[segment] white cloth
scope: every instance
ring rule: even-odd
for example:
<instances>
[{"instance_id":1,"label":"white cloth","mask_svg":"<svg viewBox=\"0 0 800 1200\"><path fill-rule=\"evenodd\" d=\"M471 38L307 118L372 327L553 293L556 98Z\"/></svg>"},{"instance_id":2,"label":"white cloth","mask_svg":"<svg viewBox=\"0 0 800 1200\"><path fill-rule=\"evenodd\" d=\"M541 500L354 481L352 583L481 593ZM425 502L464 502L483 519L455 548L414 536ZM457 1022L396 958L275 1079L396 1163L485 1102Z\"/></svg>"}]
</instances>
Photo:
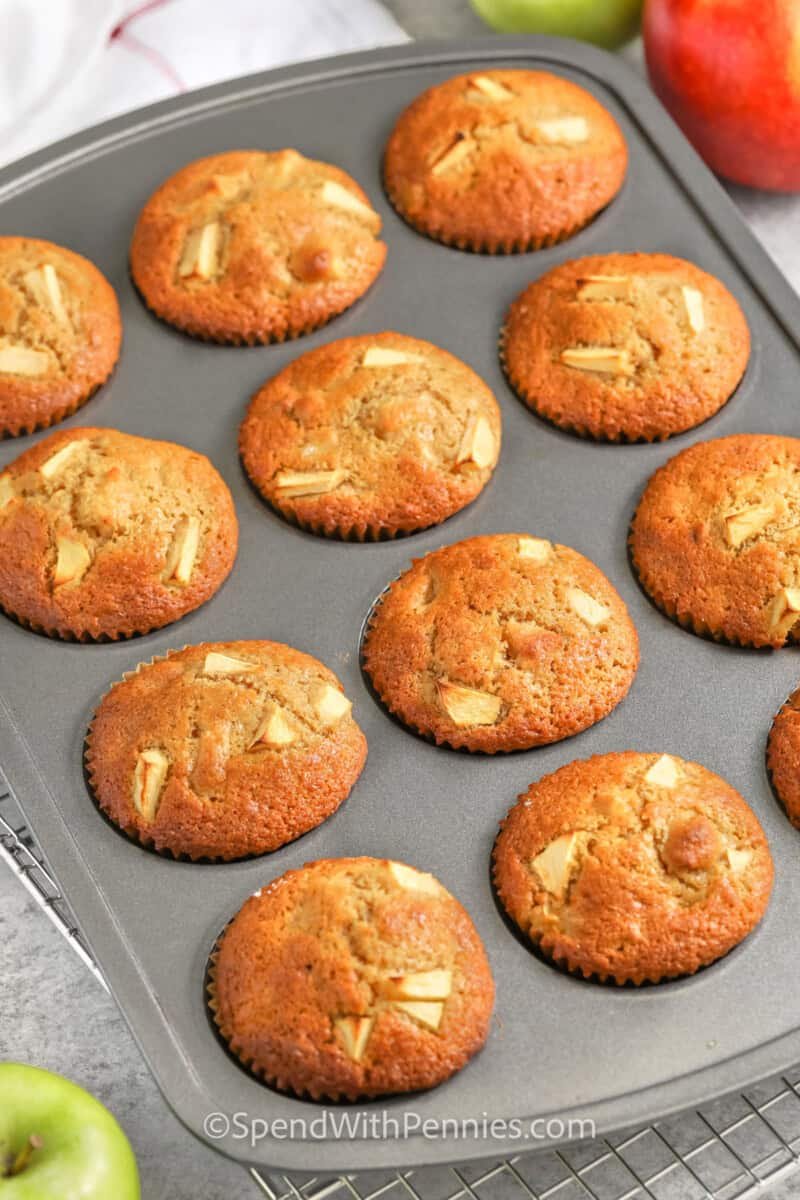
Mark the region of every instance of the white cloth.
<instances>
[{"instance_id":1,"label":"white cloth","mask_svg":"<svg viewBox=\"0 0 800 1200\"><path fill-rule=\"evenodd\" d=\"M0 0L0 162L7 162L84 127L183 91L294 61L405 40L405 34L377 0L9 0Z\"/></svg>"}]
</instances>

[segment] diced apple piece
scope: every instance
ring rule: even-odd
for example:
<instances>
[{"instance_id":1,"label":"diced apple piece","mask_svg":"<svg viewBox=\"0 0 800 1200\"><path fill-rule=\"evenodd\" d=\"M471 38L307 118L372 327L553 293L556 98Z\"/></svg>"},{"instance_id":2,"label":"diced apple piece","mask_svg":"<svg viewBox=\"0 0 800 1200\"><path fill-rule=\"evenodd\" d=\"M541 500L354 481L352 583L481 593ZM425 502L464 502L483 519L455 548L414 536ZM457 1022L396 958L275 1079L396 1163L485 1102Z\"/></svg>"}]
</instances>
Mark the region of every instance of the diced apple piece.
<instances>
[{"instance_id":1,"label":"diced apple piece","mask_svg":"<svg viewBox=\"0 0 800 1200\"><path fill-rule=\"evenodd\" d=\"M332 470L324 471L300 472L288 470L282 470L275 476L275 483L283 495L290 498L324 494L334 490L347 478L347 472L343 469L337 468Z\"/></svg>"},{"instance_id":2,"label":"diced apple piece","mask_svg":"<svg viewBox=\"0 0 800 1200\"><path fill-rule=\"evenodd\" d=\"M91 556L87 548L82 542L59 535L56 540L57 556L53 577L53 586L58 587L80 581L91 563Z\"/></svg>"},{"instance_id":3,"label":"diced apple piece","mask_svg":"<svg viewBox=\"0 0 800 1200\"><path fill-rule=\"evenodd\" d=\"M214 676L231 676L249 673L257 670L259 665L218 652L209 652L204 659L203 670L204 674Z\"/></svg>"},{"instance_id":4,"label":"diced apple piece","mask_svg":"<svg viewBox=\"0 0 800 1200\"><path fill-rule=\"evenodd\" d=\"M247 191L251 184L251 178L247 171L234 173L219 173L212 176L209 189L222 197L225 201L229 202L237 199Z\"/></svg>"},{"instance_id":5,"label":"diced apple piece","mask_svg":"<svg viewBox=\"0 0 800 1200\"><path fill-rule=\"evenodd\" d=\"M178 271L180 278L193 276L205 280L216 277L220 272L224 233L222 224L216 220L188 233Z\"/></svg>"},{"instance_id":6,"label":"diced apple piece","mask_svg":"<svg viewBox=\"0 0 800 1200\"><path fill-rule=\"evenodd\" d=\"M313 687L309 697L312 705L320 720L326 725L334 725L351 712L352 702L338 689L328 683L320 682Z\"/></svg>"},{"instance_id":7,"label":"diced apple piece","mask_svg":"<svg viewBox=\"0 0 800 1200\"><path fill-rule=\"evenodd\" d=\"M381 993L385 998L397 1000L445 1000L452 992L452 971L444 969L435 969L427 971L414 973L403 976L390 977L382 982Z\"/></svg>"},{"instance_id":8,"label":"diced apple piece","mask_svg":"<svg viewBox=\"0 0 800 1200\"><path fill-rule=\"evenodd\" d=\"M520 557L533 561L540 564L548 561L552 554L552 545L548 540L529 536L520 536L518 540L518 553Z\"/></svg>"},{"instance_id":9,"label":"diced apple piece","mask_svg":"<svg viewBox=\"0 0 800 1200\"><path fill-rule=\"evenodd\" d=\"M366 1049L374 1022L374 1018L363 1016L346 1016L334 1020L334 1026L342 1041L345 1051L353 1061L360 1062Z\"/></svg>"},{"instance_id":10,"label":"diced apple piece","mask_svg":"<svg viewBox=\"0 0 800 1200\"><path fill-rule=\"evenodd\" d=\"M776 509L774 504L752 506L726 516L725 521L725 534L728 545L733 548L737 548L750 538L755 536L762 531L776 517Z\"/></svg>"},{"instance_id":11,"label":"diced apple piece","mask_svg":"<svg viewBox=\"0 0 800 1200\"><path fill-rule=\"evenodd\" d=\"M421 361L420 356L381 346L370 346L365 351L362 361L362 367L376 368L391 367Z\"/></svg>"},{"instance_id":12,"label":"diced apple piece","mask_svg":"<svg viewBox=\"0 0 800 1200\"><path fill-rule=\"evenodd\" d=\"M548 844L531 862L531 866L540 879L545 890L560 900L565 894L576 858L577 833L569 833L561 836Z\"/></svg>"},{"instance_id":13,"label":"diced apple piece","mask_svg":"<svg viewBox=\"0 0 800 1200\"><path fill-rule=\"evenodd\" d=\"M589 139L589 126L587 120L581 116L567 116L563 117L536 120L534 124L537 131L547 142L557 144L579 144Z\"/></svg>"},{"instance_id":14,"label":"diced apple piece","mask_svg":"<svg viewBox=\"0 0 800 1200\"><path fill-rule=\"evenodd\" d=\"M663 754L652 764L645 774L643 779L649 784L659 787L671 789L676 786L680 777L680 772L674 759L669 755Z\"/></svg>"},{"instance_id":15,"label":"diced apple piece","mask_svg":"<svg viewBox=\"0 0 800 1200\"><path fill-rule=\"evenodd\" d=\"M731 847L727 849L726 855L730 868L733 873L739 873L745 870L752 860L753 854L752 849L739 849Z\"/></svg>"},{"instance_id":16,"label":"diced apple piece","mask_svg":"<svg viewBox=\"0 0 800 1200\"><path fill-rule=\"evenodd\" d=\"M14 486L10 475L6 474L0 476L0 511L11 501L15 494Z\"/></svg>"},{"instance_id":17,"label":"diced apple piece","mask_svg":"<svg viewBox=\"0 0 800 1200\"><path fill-rule=\"evenodd\" d=\"M262 746L274 748L280 748L291 744L297 740L297 734L287 719L283 709L274 703L263 719L251 744L250 749L256 749Z\"/></svg>"},{"instance_id":18,"label":"diced apple piece","mask_svg":"<svg viewBox=\"0 0 800 1200\"><path fill-rule=\"evenodd\" d=\"M157 815L162 790L166 781L170 763L166 754L158 748L151 748L141 752L138 756L134 772L133 787L133 802L136 809L147 822L152 822Z\"/></svg>"},{"instance_id":19,"label":"diced apple piece","mask_svg":"<svg viewBox=\"0 0 800 1200\"><path fill-rule=\"evenodd\" d=\"M687 286L682 286L681 291L687 318L690 327L694 333L698 334L703 332L705 328L704 302L702 293L697 289Z\"/></svg>"},{"instance_id":20,"label":"diced apple piece","mask_svg":"<svg viewBox=\"0 0 800 1200\"><path fill-rule=\"evenodd\" d=\"M472 76L469 82L469 86L478 91L488 98L497 101L507 101L513 98L514 94L509 88L488 76L482 75Z\"/></svg>"},{"instance_id":21,"label":"diced apple piece","mask_svg":"<svg viewBox=\"0 0 800 1200\"><path fill-rule=\"evenodd\" d=\"M483 415L471 417L467 423L457 457L457 463L461 463L471 461L480 469L491 467L495 461L497 448L494 434L488 421Z\"/></svg>"},{"instance_id":22,"label":"diced apple piece","mask_svg":"<svg viewBox=\"0 0 800 1200\"><path fill-rule=\"evenodd\" d=\"M50 357L44 352L35 350L23 345L12 343L7 343L0 347L0 374L15 374L28 377L35 377L46 373L50 366Z\"/></svg>"},{"instance_id":23,"label":"diced apple piece","mask_svg":"<svg viewBox=\"0 0 800 1200\"><path fill-rule=\"evenodd\" d=\"M42 476L48 479L54 477L68 462L78 451L85 443L81 440L68 442L64 445L49 458L43 464L40 468L40 472Z\"/></svg>"},{"instance_id":24,"label":"diced apple piece","mask_svg":"<svg viewBox=\"0 0 800 1200\"><path fill-rule=\"evenodd\" d=\"M323 184L320 195L324 203L329 204L364 220L368 225L376 230L380 228L380 217L371 206L338 182L327 179Z\"/></svg>"},{"instance_id":25,"label":"diced apple piece","mask_svg":"<svg viewBox=\"0 0 800 1200\"><path fill-rule=\"evenodd\" d=\"M422 892L433 895L441 895L443 888L433 875L418 870L400 862L393 861L389 863L388 869L394 880L402 889Z\"/></svg>"},{"instance_id":26,"label":"diced apple piece","mask_svg":"<svg viewBox=\"0 0 800 1200\"><path fill-rule=\"evenodd\" d=\"M607 621L611 614L611 610L578 587L571 587L567 593L567 602L570 609L588 625L595 628Z\"/></svg>"},{"instance_id":27,"label":"diced apple piece","mask_svg":"<svg viewBox=\"0 0 800 1200\"><path fill-rule=\"evenodd\" d=\"M291 148L286 148L270 154L269 161L264 162L261 169L271 184L274 180L280 183L284 183L294 176L304 163L309 162L299 152Z\"/></svg>"},{"instance_id":28,"label":"diced apple piece","mask_svg":"<svg viewBox=\"0 0 800 1200\"><path fill-rule=\"evenodd\" d=\"M437 1030L441 1024L444 1008L444 1003L440 1002L410 1001L396 1001L393 1007L407 1014L431 1030Z\"/></svg>"},{"instance_id":29,"label":"diced apple piece","mask_svg":"<svg viewBox=\"0 0 800 1200\"><path fill-rule=\"evenodd\" d=\"M621 299L629 299L632 294L633 279L629 276L615 276L589 275L579 281L577 298L582 301L599 301Z\"/></svg>"},{"instance_id":30,"label":"diced apple piece","mask_svg":"<svg viewBox=\"0 0 800 1200\"><path fill-rule=\"evenodd\" d=\"M168 559L166 571L167 582L172 582L185 586L190 582L198 552L200 537L200 523L196 517L187 517L182 520L176 529Z\"/></svg>"},{"instance_id":31,"label":"diced apple piece","mask_svg":"<svg viewBox=\"0 0 800 1200\"><path fill-rule=\"evenodd\" d=\"M783 588L775 597L770 610L770 629L783 636L787 635L800 618L800 588Z\"/></svg>"},{"instance_id":32,"label":"diced apple piece","mask_svg":"<svg viewBox=\"0 0 800 1200\"><path fill-rule=\"evenodd\" d=\"M40 268L27 272L23 278L25 285L38 305L50 311L57 321L64 325L71 324L64 303L58 276L52 264L46 263Z\"/></svg>"},{"instance_id":33,"label":"diced apple piece","mask_svg":"<svg viewBox=\"0 0 800 1200\"><path fill-rule=\"evenodd\" d=\"M628 350L611 347L571 347L563 350L560 356L562 363L571 368L595 373L628 376L633 374L634 369Z\"/></svg>"},{"instance_id":34,"label":"diced apple piece","mask_svg":"<svg viewBox=\"0 0 800 1200\"><path fill-rule=\"evenodd\" d=\"M454 142L431 163L431 174L438 176L450 170L466 159L477 147L475 140L463 135L459 135L458 139Z\"/></svg>"},{"instance_id":35,"label":"diced apple piece","mask_svg":"<svg viewBox=\"0 0 800 1200\"><path fill-rule=\"evenodd\" d=\"M496 722L502 707L501 698L495 695L441 679L436 682L440 702L455 725L462 727L491 725Z\"/></svg>"}]
</instances>

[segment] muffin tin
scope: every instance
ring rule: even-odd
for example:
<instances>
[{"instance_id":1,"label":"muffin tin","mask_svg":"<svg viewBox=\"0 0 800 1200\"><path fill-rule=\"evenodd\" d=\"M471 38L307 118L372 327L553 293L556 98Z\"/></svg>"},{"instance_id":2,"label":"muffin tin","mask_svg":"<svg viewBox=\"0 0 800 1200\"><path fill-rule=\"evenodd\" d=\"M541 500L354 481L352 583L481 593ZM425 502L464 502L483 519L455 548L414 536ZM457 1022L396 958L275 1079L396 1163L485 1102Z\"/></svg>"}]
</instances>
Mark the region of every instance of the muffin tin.
<instances>
[{"instance_id":1,"label":"muffin tin","mask_svg":"<svg viewBox=\"0 0 800 1200\"><path fill-rule=\"evenodd\" d=\"M659 614L640 591L627 562L626 533L637 498L656 466L693 441L740 431L800 434L800 303L714 181L639 80L618 59L568 41L499 39L405 47L300 66L206 90L115 121L36 155L0 174L0 233L30 233L69 245L94 260L120 292L125 333L122 361L112 382L66 425L96 424L185 443L209 455L233 491L241 523L240 557L229 581L207 606L161 632L122 643L80 645L50 641L0 618L0 761L168 1102L191 1131L238 1160L289 1170L349 1170L494 1156L544 1144L493 1136L432 1140L413 1132L405 1138L315 1136L211 1139L202 1128L209 1113L245 1113L256 1120L321 1116L325 1107L279 1094L251 1079L225 1052L210 1026L203 990L207 956L221 928L254 889L289 868L325 855L368 854L401 858L435 874L469 909L489 952L499 991L488 1047L462 1073L433 1092L351 1107L348 1112L452 1119L578 1117L594 1120L599 1131L655 1117L747 1083L800 1057L796 931L800 916L799 840L768 787L763 750L772 717L799 678L796 650L766 653L715 645L683 631ZM692 978L654 987L617 989L571 979L537 958L506 928L489 885L489 855L499 819L530 781L577 757L622 748L668 751L697 760L726 777L751 803L768 834L778 870L772 903L761 928L730 956ZM369 762L349 801L323 826L270 856L228 865L173 862L129 843L99 815L84 785L82 757L85 730L99 696L135 664L186 643L253 637L285 640L321 658L340 676L370 743ZM622 593L642 638L642 665L628 697L608 719L573 739L535 751L488 758L432 747L394 723L372 698L359 671L359 635L369 607L412 557L474 533L525 530L571 545L594 560ZM360 546L298 532L267 508L248 485L237 457L237 426L254 389L295 355L336 337L388 328L430 339L468 361L498 394L504 416L504 447L495 477L472 506L436 528L406 539ZM364 186L384 218L389 255L383 276L358 306L312 336L279 346L246 349L201 345L171 330L146 313L127 277L127 246L137 213L154 186L183 162L223 148L287 146L339 164ZM704 426L661 445L599 445L562 434L537 419L510 392L497 361L497 335L507 305L532 278L570 257L613 250L662 250L689 258L719 276L741 301L751 326L755 348L746 377L730 403ZM629 178L620 197L587 230L557 248L509 258L463 254L416 235L393 213L379 186L381 150L397 113L422 89L457 72L506 65L553 69L589 87L620 120L632 151ZM0 465L14 459L33 439L2 442Z\"/></svg>"}]
</instances>

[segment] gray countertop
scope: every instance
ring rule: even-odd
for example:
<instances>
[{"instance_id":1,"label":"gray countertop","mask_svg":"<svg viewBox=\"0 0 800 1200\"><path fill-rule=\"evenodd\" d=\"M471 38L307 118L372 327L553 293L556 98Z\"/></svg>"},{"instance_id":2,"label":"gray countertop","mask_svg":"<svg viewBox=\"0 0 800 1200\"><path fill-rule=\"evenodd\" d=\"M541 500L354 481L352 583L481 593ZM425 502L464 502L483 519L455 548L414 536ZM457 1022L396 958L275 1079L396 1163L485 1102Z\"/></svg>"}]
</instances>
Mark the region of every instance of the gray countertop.
<instances>
[{"instance_id":1,"label":"gray countertop","mask_svg":"<svg viewBox=\"0 0 800 1200\"><path fill-rule=\"evenodd\" d=\"M145 1200L229 1200L256 1196L256 1190L240 1168L200 1145L168 1111L115 1005L56 932L11 873L0 869L0 974L2 997L0 1024L0 1058L31 1062L64 1074L90 1090L115 1112L131 1138L140 1165ZM800 287L800 197L772 196L732 189L732 193L752 227L796 287ZM416 37L452 36L486 32L462 0L388 0L388 6L410 34ZM789 1180L769 1192L771 1200L785 1200L797 1194L795 1181ZM625 56L640 63L640 53L635 46Z\"/></svg>"}]
</instances>

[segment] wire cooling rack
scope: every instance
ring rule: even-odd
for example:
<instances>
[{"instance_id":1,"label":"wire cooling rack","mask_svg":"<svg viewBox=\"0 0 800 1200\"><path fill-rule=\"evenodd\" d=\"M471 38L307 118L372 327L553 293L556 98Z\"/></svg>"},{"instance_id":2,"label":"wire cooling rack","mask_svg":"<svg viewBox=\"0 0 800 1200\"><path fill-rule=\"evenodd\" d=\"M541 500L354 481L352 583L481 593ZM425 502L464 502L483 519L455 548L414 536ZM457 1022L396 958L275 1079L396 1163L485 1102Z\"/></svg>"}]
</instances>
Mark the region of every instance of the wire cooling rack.
<instances>
[{"instance_id":1,"label":"wire cooling rack","mask_svg":"<svg viewBox=\"0 0 800 1200\"><path fill-rule=\"evenodd\" d=\"M558 1150L524 1154L499 1162L415 1169L402 1172L368 1172L330 1177L271 1174L250 1170L254 1185L271 1200L438 1200L713 1200L749 1200L757 1196L766 1200L774 1184L800 1169L800 1064L740 1094L731 1094L702 1107L650 1125L601 1138L574 1143ZM0 855L104 989L108 987L8 787L0 775Z\"/></svg>"}]
</instances>

